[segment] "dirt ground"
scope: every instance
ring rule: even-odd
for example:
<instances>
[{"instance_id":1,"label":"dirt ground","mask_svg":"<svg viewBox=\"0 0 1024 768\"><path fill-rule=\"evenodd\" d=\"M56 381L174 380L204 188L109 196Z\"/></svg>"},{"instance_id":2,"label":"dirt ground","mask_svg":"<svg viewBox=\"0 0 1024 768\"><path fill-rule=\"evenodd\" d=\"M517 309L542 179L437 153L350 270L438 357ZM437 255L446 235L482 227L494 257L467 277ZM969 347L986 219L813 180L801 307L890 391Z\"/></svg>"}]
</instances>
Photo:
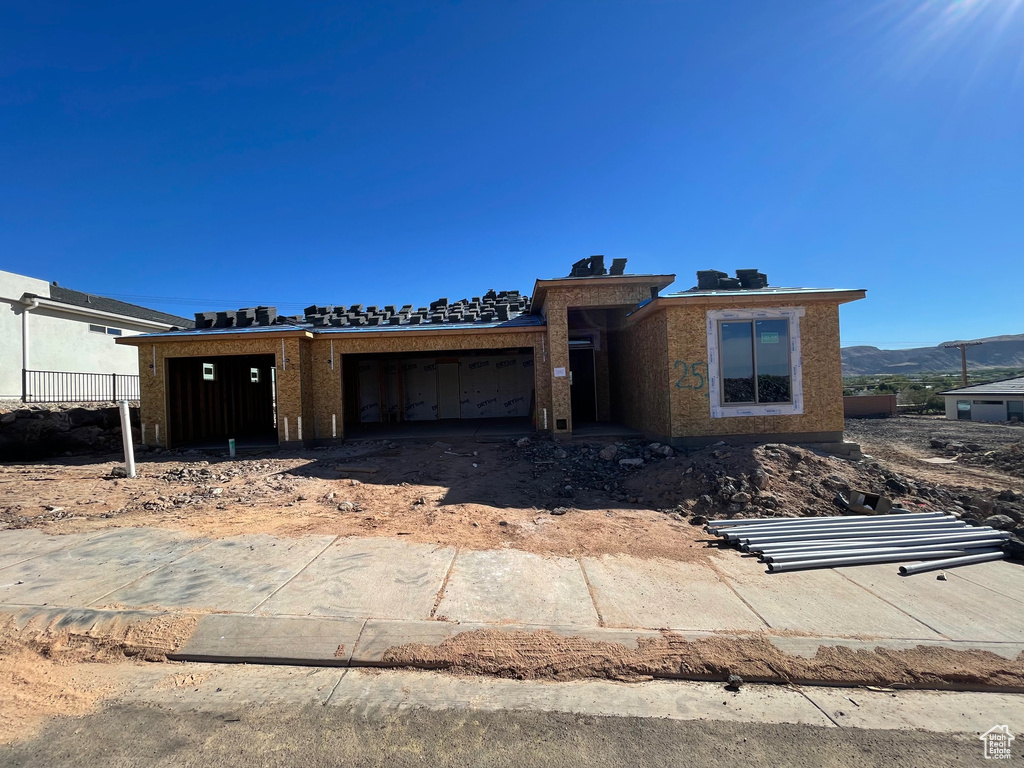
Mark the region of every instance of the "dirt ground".
<instances>
[{"instance_id":1,"label":"dirt ground","mask_svg":"<svg viewBox=\"0 0 1024 768\"><path fill-rule=\"evenodd\" d=\"M653 638L639 638L637 648L575 636L564 636L547 630L508 632L487 629L457 634L438 645L415 644L389 649L384 659L392 663L446 670L464 674L483 674L519 679L571 680L590 677L630 681L646 680L655 675L726 681L732 674L749 681L945 688L969 683L972 687L1024 691L1024 654L1011 660L983 650L962 651L924 646L900 651L878 648L868 651L835 646L820 647L812 659L784 654L764 636L687 638L668 630Z\"/></svg>"},{"instance_id":2,"label":"dirt ground","mask_svg":"<svg viewBox=\"0 0 1024 768\"><path fill-rule=\"evenodd\" d=\"M37 621L19 627L12 615L0 614L0 708L0 744L29 737L52 715L81 716L90 713L105 699L120 691L116 676L93 676L88 673L88 663L138 663L164 660L166 654L181 646L194 629L197 620L193 617L163 617L137 622L115 622L99 630L75 632ZM168 684L176 684L169 668Z\"/></svg>"},{"instance_id":3,"label":"dirt ground","mask_svg":"<svg viewBox=\"0 0 1024 768\"><path fill-rule=\"evenodd\" d=\"M861 443L865 457L855 462L792 445L730 446L719 444L686 453L641 440L558 443L541 437L522 441L354 442L335 448L229 457L176 452L148 453L139 458L137 479L120 478L117 455L0 465L0 529L32 527L54 535L126 526L156 526L209 537L259 533L278 535L402 536L414 541L472 549L512 547L544 555L627 555L695 561L710 552L701 524L710 517L841 515L839 501L855 490L883 493L904 508L952 511L982 521L1001 514L1006 527L1024 535L1024 477L1017 463L1024 440L1024 426L952 422L924 417L848 421L847 439ZM634 649L544 633L475 632L461 634L439 647L394 648L392 661L469 673L557 680L597 676L630 681L671 671L721 680L731 672L753 680L764 677L939 686L960 684L1022 688L1022 659L1010 661L992 655L925 649L900 654L823 649L811 660L786 657L763 638L687 642L669 632ZM82 662L142 663L139 659L158 659L191 631L191 626L170 617L160 624L124 627L102 636L69 636L44 627L19 628L9 621L0 626L0 742L32 733L50 714L87 714L112 693L110 677L90 678ZM169 686L184 674L169 667Z\"/></svg>"},{"instance_id":4,"label":"dirt ground","mask_svg":"<svg viewBox=\"0 0 1024 768\"><path fill-rule=\"evenodd\" d=\"M1023 476L986 459L1021 445L1024 428L1014 425L986 425L913 417L884 420L850 420L847 437L861 443L867 458L854 462L791 445L739 446L718 445L685 453L645 441L555 442L549 439L496 442L354 442L335 448L230 457L170 452L140 456L136 480L115 476L121 466L114 456L0 465L0 528L34 527L56 534L123 526L157 526L210 537L255 533L282 535L402 536L419 542L473 549L511 547L546 555L625 554L681 560L701 559L707 548L699 524L711 516L840 515L836 500L858 490L885 494L907 509L955 511L982 520L999 513L1020 529L1024 513ZM973 447L959 454L931 444L955 439Z\"/></svg>"}]
</instances>

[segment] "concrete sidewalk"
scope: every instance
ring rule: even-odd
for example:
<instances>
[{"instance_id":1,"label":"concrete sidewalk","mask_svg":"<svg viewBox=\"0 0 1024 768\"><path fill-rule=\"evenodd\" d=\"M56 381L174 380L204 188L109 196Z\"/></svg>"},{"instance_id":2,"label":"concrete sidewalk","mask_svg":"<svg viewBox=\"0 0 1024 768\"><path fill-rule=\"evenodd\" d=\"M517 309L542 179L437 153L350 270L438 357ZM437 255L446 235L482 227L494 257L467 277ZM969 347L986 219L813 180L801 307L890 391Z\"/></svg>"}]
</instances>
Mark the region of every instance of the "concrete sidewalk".
<instances>
[{"instance_id":1,"label":"concrete sidewalk","mask_svg":"<svg viewBox=\"0 0 1024 768\"><path fill-rule=\"evenodd\" d=\"M624 555L574 558L544 557L517 550L461 551L389 538L275 537L260 534L208 541L156 528L125 528L84 535L48 536L33 530L0 530L0 609L26 617L54 611L74 622L96 621L112 610L167 611L204 614L195 634L180 656L192 659L359 665L380 664L387 648L412 642L438 643L453 634L480 627L554 631L628 644L666 629L687 635L760 633L789 654L812 654L822 644L869 648L911 648L920 645L984 649L1012 659L1024 649L1024 567L1003 561L953 570L943 582L931 575L899 577L895 564L767 575L762 564L731 551L710 551L707 564L640 559Z\"/></svg>"}]
</instances>

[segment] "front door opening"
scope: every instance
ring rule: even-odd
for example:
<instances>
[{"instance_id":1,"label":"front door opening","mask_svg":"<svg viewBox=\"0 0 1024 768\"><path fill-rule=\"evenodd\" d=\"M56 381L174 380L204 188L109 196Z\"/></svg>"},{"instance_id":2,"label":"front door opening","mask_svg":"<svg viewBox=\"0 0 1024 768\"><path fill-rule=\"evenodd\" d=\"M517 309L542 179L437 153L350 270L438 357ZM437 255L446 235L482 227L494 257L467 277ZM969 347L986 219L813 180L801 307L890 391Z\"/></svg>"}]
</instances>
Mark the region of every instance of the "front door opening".
<instances>
[{"instance_id":1,"label":"front door opening","mask_svg":"<svg viewBox=\"0 0 1024 768\"><path fill-rule=\"evenodd\" d=\"M570 346L569 354L572 419L574 424L590 423L598 421L597 404L595 352L593 346L574 348Z\"/></svg>"}]
</instances>

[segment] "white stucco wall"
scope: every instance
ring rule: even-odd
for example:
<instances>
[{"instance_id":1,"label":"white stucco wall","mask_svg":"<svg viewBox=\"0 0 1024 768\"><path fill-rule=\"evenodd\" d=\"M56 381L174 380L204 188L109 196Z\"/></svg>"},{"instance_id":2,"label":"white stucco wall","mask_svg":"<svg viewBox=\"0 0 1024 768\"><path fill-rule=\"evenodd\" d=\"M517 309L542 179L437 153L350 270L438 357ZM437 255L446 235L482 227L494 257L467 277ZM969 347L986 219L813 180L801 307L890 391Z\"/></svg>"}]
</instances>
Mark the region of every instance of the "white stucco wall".
<instances>
[{"instance_id":1,"label":"white stucco wall","mask_svg":"<svg viewBox=\"0 0 1024 768\"><path fill-rule=\"evenodd\" d=\"M26 292L49 297L49 282L8 272L0 271L0 398L12 398L21 396L22 342L22 312L24 308L19 300Z\"/></svg>"},{"instance_id":2,"label":"white stucco wall","mask_svg":"<svg viewBox=\"0 0 1024 768\"><path fill-rule=\"evenodd\" d=\"M120 319L93 317L58 308L40 306L28 313L29 339L28 369L38 370L100 373L138 374L138 351L133 347L115 345L116 336L89 331L89 325L97 325L121 329L123 337L158 330L150 324L139 324L127 318ZM24 307L20 300L26 292L45 297L50 295L49 282L0 271L0 399L21 398L22 342L22 327Z\"/></svg>"},{"instance_id":3,"label":"white stucco wall","mask_svg":"<svg viewBox=\"0 0 1024 768\"><path fill-rule=\"evenodd\" d=\"M958 398L950 396L944 396L945 404L945 415L948 420L957 420L957 402Z\"/></svg>"}]
</instances>

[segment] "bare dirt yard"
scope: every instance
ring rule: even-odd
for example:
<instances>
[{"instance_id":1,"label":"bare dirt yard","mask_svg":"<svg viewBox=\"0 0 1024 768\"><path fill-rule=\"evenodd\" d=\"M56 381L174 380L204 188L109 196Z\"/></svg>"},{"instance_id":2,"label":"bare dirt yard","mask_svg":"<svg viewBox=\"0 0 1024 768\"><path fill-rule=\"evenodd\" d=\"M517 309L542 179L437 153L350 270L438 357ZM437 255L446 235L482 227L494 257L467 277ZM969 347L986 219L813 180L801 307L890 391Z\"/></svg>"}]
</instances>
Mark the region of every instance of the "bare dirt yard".
<instances>
[{"instance_id":1,"label":"bare dirt yard","mask_svg":"<svg viewBox=\"0 0 1024 768\"><path fill-rule=\"evenodd\" d=\"M848 421L847 439L862 443L864 458L854 462L794 445L731 446L720 444L685 453L639 439L556 442L542 437L498 442L363 441L330 448L229 457L188 452L149 452L139 455L137 479L126 480L117 454L0 464L0 528L36 528L55 535L129 526L154 526L215 538L240 534L386 536L467 549L516 548L544 555L623 555L700 562L710 550L701 524L711 517L839 515L842 500L857 490L884 494L907 509L949 511L1024 535L1024 426L964 423L924 417ZM878 679L926 682L953 668L979 682L1020 685L999 659L950 660L935 650L905 657L822 657L801 667L755 638L732 649L714 641L683 647L671 636L634 652L545 636L514 638L477 633L461 636L441 648L409 647L395 650L398 658L456 671L560 679L583 675L637 680L669 664L714 676L737 668L756 679L760 665L783 670L792 679L822 674L820 667L853 670L878 669ZM47 629L0 624L0 699L18 703L0 718L0 742L27 733L50 714L85 714L111 693L110 676L90 678L84 663L158 658L191 630L170 617L168 623L134 628L101 637L70 636Z\"/></svg>"},{"instance_id":2,"label":"bare dirt yard","mask_svg":"<svg viewBox=\"0 0 1024 768\"><path fill-rule=\"evenodd\" d=\"M570 555L626 554L682 560L699 559L706 547L699 525L708 517L841 515L839 502L855 490L882 493L906 509L951 511L1024 534L1024 483L1018 462L1024 454L1024 426L964 423L924 417L901 417L892 419L848 421L847 438L862 443L865 459L851 461L792 445L730 446L722 444L684 453L642 440L557 443L544 437L498 442L361 441L330 448L229 457L188 452L147 453L140 456L136 480L122 478L117 455L0 464L0 528L34 527L55 534L122 526L157 526L213 537L262 532L278 535L402 536L414 541L473 549L512 547L541 554Z\"/></svg>"}]
</instances>

